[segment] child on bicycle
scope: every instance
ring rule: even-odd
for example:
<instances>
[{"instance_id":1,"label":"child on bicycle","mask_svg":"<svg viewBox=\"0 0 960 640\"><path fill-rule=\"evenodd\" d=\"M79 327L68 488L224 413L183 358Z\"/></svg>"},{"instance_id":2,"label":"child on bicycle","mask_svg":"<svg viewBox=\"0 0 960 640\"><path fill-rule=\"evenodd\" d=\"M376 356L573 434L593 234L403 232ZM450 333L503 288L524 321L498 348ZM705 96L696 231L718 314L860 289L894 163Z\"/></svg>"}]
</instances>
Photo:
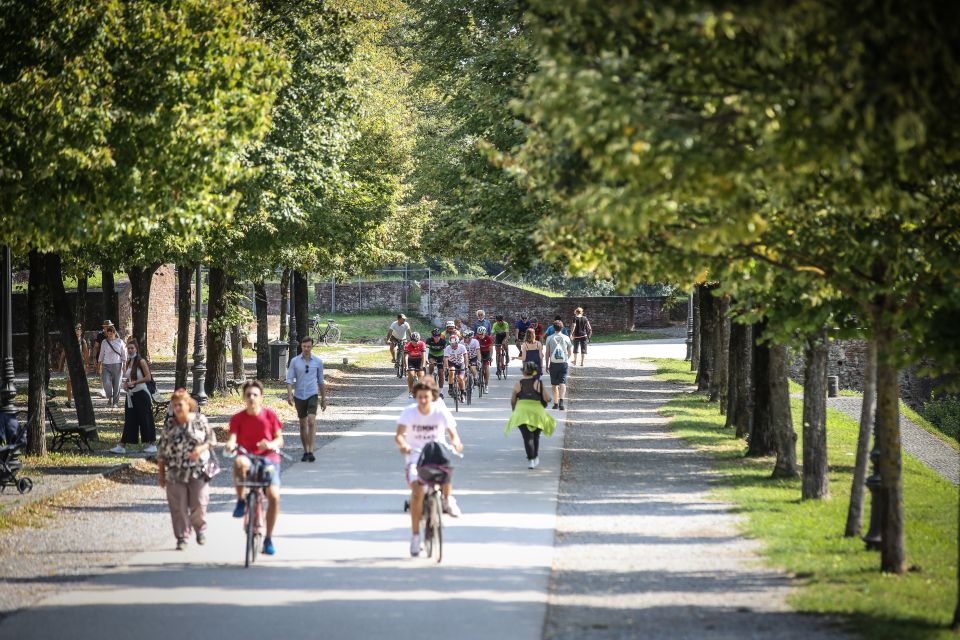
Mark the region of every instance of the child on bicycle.
<instances>
[{"instance_id":1,"label":"child on bicycle","mask_svg":"<svg viewBox=\"0 0 960 640\"><path fill-rule=\"evenodd\" d=\"M400 451L405 457L405 478L411 489L410 509L412 534L410 546L411 556L418 556L421 549L420 528L424 491L417 470L417 464L421 449L429 442L438 442L445 443L448 435L451 444L457 452L462 452L464 448L459 436L454 417L439 400L439 390L436 384L430 377L416 383L413 388L416 402L405 408L398 419L395 441ZM444 512L454 517L459 517L461 512L452 494L452 483L449 477L442 489Z\"/></svg>"}]
</instances>

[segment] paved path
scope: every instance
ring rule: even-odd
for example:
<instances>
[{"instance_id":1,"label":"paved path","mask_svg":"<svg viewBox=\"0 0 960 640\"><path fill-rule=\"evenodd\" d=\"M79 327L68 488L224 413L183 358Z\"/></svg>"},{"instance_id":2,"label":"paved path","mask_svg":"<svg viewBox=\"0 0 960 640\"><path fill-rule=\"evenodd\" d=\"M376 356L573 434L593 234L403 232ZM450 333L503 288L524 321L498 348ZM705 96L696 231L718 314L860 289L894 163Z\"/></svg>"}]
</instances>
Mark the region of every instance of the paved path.
<instances>
[{"instance_id":1,"label":"paved path","mask_svg":"<svg viewBox=\"0 0 960 640\"><path fill-rule=\"evenodd\" d=\"M212 515L208 545L178 552L168 548L141 553L116 570L4 620L0 627L2 637L31 638L57 637L69 619L72 639L115 637L168 638L171 619L183 629L209 629L219 637L231 635L299 638L321 634L326 638L422 638L425 625L451 626L460 638L541 638L553 549L562 426L552 440L544 440L539 470L527 471L519 434L506 439L502 431L509 411L508 384L494 382L494 393L457 415L468 451L457 472L456 491L465 514L446 529L444 565L408 557L409 519L401 510L405 494L400 460L392 440L396 416L407 401L405 395L369 415L366 422L319 450L316 464L295 464L284 476L283 514L275 539L279 553L249 570L242 569L243 538L239 523L222 510ZM444 607L430 607L445 599Z\"/></svg>"}]
</instances>

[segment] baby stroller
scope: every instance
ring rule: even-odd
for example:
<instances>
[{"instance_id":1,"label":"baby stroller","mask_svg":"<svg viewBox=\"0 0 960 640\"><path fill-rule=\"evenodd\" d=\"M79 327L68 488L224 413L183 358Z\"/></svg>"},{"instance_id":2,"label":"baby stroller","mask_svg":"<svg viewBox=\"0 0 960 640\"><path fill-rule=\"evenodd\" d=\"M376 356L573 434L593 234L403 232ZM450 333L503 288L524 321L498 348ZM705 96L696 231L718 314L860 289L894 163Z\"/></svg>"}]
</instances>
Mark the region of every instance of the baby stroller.
<instances>
[{"instance_id":1,"label":"baby stroller","mask_svg":"<svg viewBox=\"0 0 960 640\"><path fill-rule=\"evenodd\" d=\"M30 492L33 486L32 480L27 477L17 477L18 472L22 469L22 463L19 458L20 451L26 446L26 424L19 425L18 421L7 415L0 415L0 419L3 423L0 432L0 438L6 442L0 449L0 493L4 492L7 487L15 486L21 495Z\"/></svg>"}]
</instances>

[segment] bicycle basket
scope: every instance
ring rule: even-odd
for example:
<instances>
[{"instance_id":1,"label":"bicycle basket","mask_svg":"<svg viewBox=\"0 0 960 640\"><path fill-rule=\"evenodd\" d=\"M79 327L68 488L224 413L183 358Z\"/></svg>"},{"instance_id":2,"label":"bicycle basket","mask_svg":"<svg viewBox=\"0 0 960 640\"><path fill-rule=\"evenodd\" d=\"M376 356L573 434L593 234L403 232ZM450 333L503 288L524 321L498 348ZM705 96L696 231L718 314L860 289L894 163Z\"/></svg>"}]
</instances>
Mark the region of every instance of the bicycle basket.
<instances>
[{"instance_id":1,"label":"bicycle basket","mask_svg":"<svg viewBox=\"0 0 960 640\"><path fill-rule=\"evenodd\" d=\"M448 480L451 472L449 468L441 465L425 464L427 465L418 466L417 471L419 477L423 482L431 484L445 484Z\"/></svg>"}]
</instances>

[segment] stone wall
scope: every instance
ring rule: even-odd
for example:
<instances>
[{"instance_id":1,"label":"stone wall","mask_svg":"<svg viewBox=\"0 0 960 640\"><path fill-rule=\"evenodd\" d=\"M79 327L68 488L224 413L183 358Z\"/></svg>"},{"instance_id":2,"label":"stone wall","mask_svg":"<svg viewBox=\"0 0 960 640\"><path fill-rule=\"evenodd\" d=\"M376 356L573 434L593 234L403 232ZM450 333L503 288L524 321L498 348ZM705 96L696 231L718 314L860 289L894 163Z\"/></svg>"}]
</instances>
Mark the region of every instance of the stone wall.
<instances>
[{"instance_id":1,"label":"stone wall","mask_svg":"<svg viewBox=\"0 0 960 640\"><path fill-rule=\"evenodd\" d=\"M315 283L314 312L322 314L379 311L416 313L431 319L438 324L448 319L459 318L465 321L475 318L475 310L483 308L491 318L500 312L512 320L524 312L541 321L550 321L559 314L567 324L572 321L574 308L582 306L595 331L600 333L668 325L666 298L627 296L595 297L550 297L489 279L472 280L390 281L355 282L336 284L333 297L330 282ZM334 297L336 308L330 309Z\"/></svg>"}]
</instances>

